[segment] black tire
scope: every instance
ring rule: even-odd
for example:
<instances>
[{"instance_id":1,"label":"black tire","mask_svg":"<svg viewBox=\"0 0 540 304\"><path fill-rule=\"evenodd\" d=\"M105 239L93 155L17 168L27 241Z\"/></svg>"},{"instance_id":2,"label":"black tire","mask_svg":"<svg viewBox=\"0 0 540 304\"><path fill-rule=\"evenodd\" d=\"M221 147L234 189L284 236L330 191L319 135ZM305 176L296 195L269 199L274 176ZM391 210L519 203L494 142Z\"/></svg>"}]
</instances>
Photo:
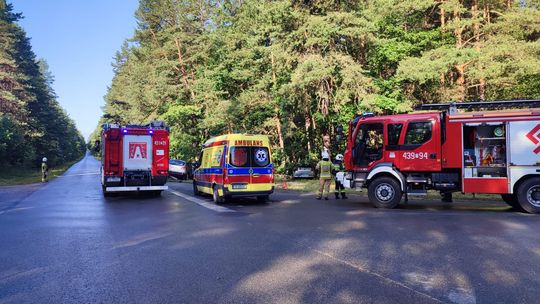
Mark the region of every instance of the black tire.
<instances>
[{"instance_id":1,"label":"black tire","mask_svg":"<svg viewBox=\"0 0 540 304\"><path fill-rule=\"evenodd\" d=\"M512 194L501 194L501 196L502 200L510 206L516 209L521 210L522 210L520 205L517 200L516 195Z\"/></svg>"},{"instance_id":2,"label":"black tire","mask_svg":"<svg viewBox=\"0 0 540 304\"><path fill-rule=\"evenodd\" d=\"M157 191L152 191L152 195L157 197L160 196L161 196L161 194L162 190L155 190Z\"/></svg>"},{"instance_id":3,"label":"black tire","mask_svg":"<svg viewBox=\"0 0 540 304\"><path fill-rule=\"evenodd\" d=\"M257 196L257 201L261 203L266 203L269 199L269 195L264 195L262 196Z\"/></svg>"},{"instance_id":4,"label":"black tire","mask_svg":"<svg viewBox=\"0 0 540 304\"><path fill-rule=\"evenodd\" d=\"M194 179L193 184L193 194L196 196L200 196L201 194L197 187L196 182Z\"/></svg>"},{"instance_id":5,"label":"black tire","mask_svg":"<svg viewBox=\"0 0 540 304\"><path fill-rule=\"evenodd\" d=\"M520 184L516 190L516 195L517 201L523 210L529 213L538 214L540 213L540 177L535 177L527 179Z\"/></svg>"},{"instance_id":6,"label":"black tire","mask_svg":"<svg viewBox=\"0 0 540 304\"><path fill-rule=\"evenodd\" d=\"M213 200L215 204L221 204L225 202L224 197L220 196L219 193L218 188L219 187L215 186L213 188Z\"/></svg>"},{"instance_id":7,"label":"black tire","mask_svg":"<svg viewBox=\"0 0 540 304\"><path fill-rule=\"evenodd\" d=\"M102 192L104 197L110 197L111 195L111 193L110 192L106 192L106 187L102 185Z\"/></svg>"},{"instance_id":8,"label":"black tire","mask_svg":"<svg viewBox=\"0 0 540 304\"><path fill-rule=\"evenodd\" d=\"M380 208L391 209L396 207L400 203L403 193L400 186L399 182L395 179L390 177L379 177L374 180L369 184L368 191L368 196L370 201L375 207Z\"/></svg>"}]
</instances>

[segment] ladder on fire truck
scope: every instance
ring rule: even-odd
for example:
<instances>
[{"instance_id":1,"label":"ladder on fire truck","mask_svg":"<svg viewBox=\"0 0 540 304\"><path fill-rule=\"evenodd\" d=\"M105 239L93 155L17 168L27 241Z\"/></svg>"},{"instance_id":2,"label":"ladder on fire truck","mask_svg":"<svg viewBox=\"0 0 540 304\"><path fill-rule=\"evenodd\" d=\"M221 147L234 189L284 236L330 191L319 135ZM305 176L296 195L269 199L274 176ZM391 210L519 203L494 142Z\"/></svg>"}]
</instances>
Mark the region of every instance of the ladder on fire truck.
<instances>
[{"instance_id":1,"label":"ladder on fire truck","mask_svg":"<svg viewBox=\"0 0 540 304\"><path fill-rule=\"evenodd\" d=\"M419 110L431 110L446 111L450 114L458 113L458 110L461 109L466 111L477 110L501 110L506 109L529 108L540 108L540 99L532 99L530 100L508 100L488 101L466 102L452 102L448 103L426 104L419 105L416 109Z\"/></svg>"}]
</instances>

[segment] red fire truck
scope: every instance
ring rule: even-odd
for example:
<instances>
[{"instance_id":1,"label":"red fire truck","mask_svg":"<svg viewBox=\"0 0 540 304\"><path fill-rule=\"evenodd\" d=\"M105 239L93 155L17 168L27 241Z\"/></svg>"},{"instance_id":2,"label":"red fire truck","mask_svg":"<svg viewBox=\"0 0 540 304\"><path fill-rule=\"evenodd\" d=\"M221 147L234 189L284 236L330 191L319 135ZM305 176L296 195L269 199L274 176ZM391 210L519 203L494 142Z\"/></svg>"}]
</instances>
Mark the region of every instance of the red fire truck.
<instances>
[{"instance_id":1,"label":"red fire truck","mask_svg":"<svg viewBox=\"0 0 540 304\"><path fill-rule=\"evenodd\" d=\"M169 131L162 121L154 121L147 125L130 125L122 126L108 123L103 125L101 137L101 182L104 195L114 192L139 191L150 191L157 195L168 188L165 185L168 175L169 145Z\"/></svg>"},{"instance_id":2,"label":"red fire truck","mask_svg":"<svg viewBox=\"0 0 540 304\"><path fill-rule=\"evenodd\" d=\"M508 101L479 102L423 105L417 113L385 116L361 115L350 121L345 158L345 165L350 186L357 190L368 189L369 200L378 208L394 208L399 204L404 193L406 201L410 195L426 195L428 189L440 191L444 201L451 201L451 192L500 194L505 202L514 207L530 213L540 213L540 100L516 100Z\"/></svg>"}]
</instances>

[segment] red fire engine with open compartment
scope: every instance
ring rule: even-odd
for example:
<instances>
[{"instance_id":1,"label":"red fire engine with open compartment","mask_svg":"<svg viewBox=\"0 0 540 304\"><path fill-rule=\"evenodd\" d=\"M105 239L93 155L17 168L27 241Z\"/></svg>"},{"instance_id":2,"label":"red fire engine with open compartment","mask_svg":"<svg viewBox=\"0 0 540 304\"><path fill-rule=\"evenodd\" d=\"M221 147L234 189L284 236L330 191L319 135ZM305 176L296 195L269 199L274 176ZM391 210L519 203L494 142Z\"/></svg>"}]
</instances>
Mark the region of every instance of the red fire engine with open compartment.
<instances>
[{"instance_id":1,"label":"red fire engine with open compartment","mask_svg":"<svg viewBox=\"0 0 540 304\"><path fill-rule=\"evenodd\" d=\"M444 200L451 201L451 192L499 194L506 203L530 213L540 213L540 100L516 100L508 101L478 102L422 105L420 110L436 111L384 116L362 115L350 121L345 158L345 165L351 188L361 190L367 187L369 200L378 208L395 208L400 202L403 195L425 195L429 189L440 191ZM483 109L479 112L461 112L457 109ZM527 108L519 110L511 110L507 108Z\"/></svg>"},{"instance_id":2,"label":"red fire engine with open compartment","mask_svg":"<svg viewBox=\"0 0 540 304\"><path fill-rule=\"evenodd\" d=\"M168 176L169 146L169 131L162 121L154 121L147 125L132 125L122 126L108 123L103 125L101 137L101 182L104 195L114 192L141 191L150 191L157 195L167 188L166 184Z\"/></svg>"}]
</instances>

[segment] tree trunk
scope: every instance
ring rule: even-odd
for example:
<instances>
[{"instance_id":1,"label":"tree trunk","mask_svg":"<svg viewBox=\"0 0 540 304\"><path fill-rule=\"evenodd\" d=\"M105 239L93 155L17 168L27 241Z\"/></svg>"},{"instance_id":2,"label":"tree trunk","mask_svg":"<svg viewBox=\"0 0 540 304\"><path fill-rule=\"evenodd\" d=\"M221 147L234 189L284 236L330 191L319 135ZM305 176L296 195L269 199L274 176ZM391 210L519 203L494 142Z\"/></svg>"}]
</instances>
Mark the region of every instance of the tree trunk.
<instances>
[{"instance_id":1,"label":"tree trunk","mask_svg":"<svg viewBox=\"0 0 540 304\"><path fill-rule=\"evenodd\" d=\"M465 89L465 64L456 64L455 69L457 73L458 94L457 98L460 102L465 100L466 87ZM454 31L456 42L455 46L459 49L463 47L463 36L462 38L463 31L463 27L460 23L461 19L460 13L459 11L461 3L459 3L455 6L453 15L456 22L456 28Z\"/></svg>"},{"instance_id":2,"label":"tree trunk","mask_svg":"<svg viewBox=\"0 0 540 304\"><path fill-rule=\"evenodd\" d=\"M480 53L481 52L480 41L480 23L478 5L478 0L472 0L472 5L471 9L473 21L473 32L475 43L475 50ZM485 80L481 73L479 80L478 93L480 100L485 100ZM483 67L481 62L479 62L479 70L482 71Z\"/></svg>"},{"instance_id":3,"label":"tree trunk","mask_svg":"<svg viewBox=\"0 0 540 304\"><path fill-rule=\"evenodd\" d=\"M276 82L276 75L275 60L273 52L271 54L271 59L272 75L272 80L274 88L275 90Z\"/></svg>"},{"instance_id":4,"label":"tree trunk","mask_svg":"<svg viewBox=\"0 0 540 304\"><path fill-rule=\"evenodd\" d=\"M364 66L366 62L365 61L365 49L366 39L365 34L363 34L360 36L360 40L359 44L360 48L359 52L359 56L358 60L361 65Z\"/></svg>"},{"instance_id":5,"label":"tree trunk","mask_svg":"<svg viewBox=\"0 0 540 304\"><path fill-rule=\"evenodd\" d=\"M279 145L282 151L284 150L284 141L282 132L282 128L280 118L281 120L280 110L277 104L276 104L275 108L276 118L276 125L278 136ZM273 53L271 53L271 60L272 74L273 90L277 89L276 77L276 73L275 60Z\"/></svg>"},{"instance_id":6,"label":"tree trunk","mask_svg":"<svg viewBox=\"0 0 540 304\"><path fill-rule=\"evenodd\" d=\"M446 24L445 14L445 10L443 6L444 2L445 1L441 1L441 3L439 7L440 12L440 27L443 32Z\"/></svg>"},{"instance_id":7,"label":"tree trunk","mask_svg":"<svg viewBox=\"0 0 540 304\"><path fill-rule=\"evenodd\" d=\"M180 66L180 70L182 75L182 82L183 82L186 89L190 94L193 100L195 96L193 91L190 86L187 78L187 74L184 63L182 49L181 43L177 37L175 37L175 42L177 49L178 61Z\"/></svg>"},{"instance_id":8,"label":"tree trunk","mask_svg":"<svg viewBox=\"0 0 540 304\"><path fill-rule=\"evenodd\" d=\"M311 120L309 106L309 100L310 100L308 95L305 91L304 94L304 102L307 102L304 106L304 112L305 132L307 140L307 152L308 154L311 150L311 138L309 130L311 126Z\"/></svg>"},{"instance_id":9,"label":"tree trunk","mask_svg":"<svg viewBox=\"0 0 540 304\"><path fill-rule=\"evenodd\" d=\"M459 95L457 96L459 101L464 101L465 99L466 88L465 87L465 75L464 77L465 69L465 64L459 64L455 66L458 75L457 82Z\"/></svg>"},{"instance_id":10,"label":"tree trunk","mask_svg":"<svg viewBox=\"0 0 540 304\"><path fill-rule=\"evenodd\" d=\"M280 118L279 112L276 117L276 124L278 135L279 146L282 151L284 150L284 140L282 132L282 128Z\"/></svg>"},{"instance_id":11,"label":"tree trunk","mask_svg":"<svg viewBox=\"0 0 540 304\"><path fill-rule=\"evenodd\" d=\"M310 138L309 129L311 125L311 120L307 111L306 110L305 117L305 132L307 140L307 148L308 154L310 150L311 152L311 145Z\"/></svg>"}]
</instances>

